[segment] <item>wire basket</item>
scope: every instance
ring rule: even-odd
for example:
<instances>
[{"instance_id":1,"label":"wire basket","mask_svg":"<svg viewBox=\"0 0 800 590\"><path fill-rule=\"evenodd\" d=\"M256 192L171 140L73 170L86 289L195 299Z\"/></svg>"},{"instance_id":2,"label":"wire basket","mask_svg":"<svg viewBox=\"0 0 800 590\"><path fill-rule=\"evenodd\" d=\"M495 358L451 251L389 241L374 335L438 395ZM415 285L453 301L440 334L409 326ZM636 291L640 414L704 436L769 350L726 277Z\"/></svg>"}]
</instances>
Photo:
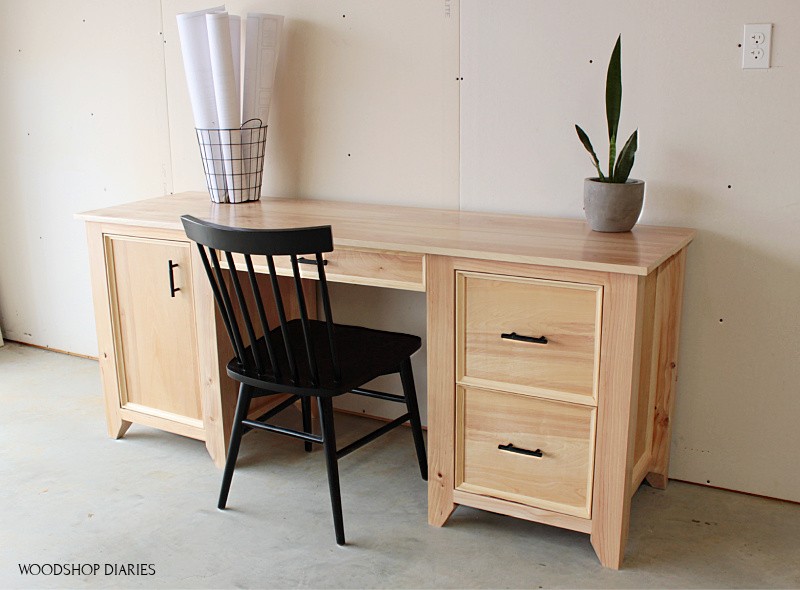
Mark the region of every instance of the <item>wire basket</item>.
<instances>
[{"instance_id":1,"label":"wire basket","mask_svg":"<svg viewBox=\"0 0 800 590\"><path fill-rule=\"evenodd\" d=\"M206 129L196 128L196 132L209 193L212 201L218 203L238 203L259 200L262 184L267 128L260 119L251 119L243 124L240 129Z\"/></svg>"}]
</instances>

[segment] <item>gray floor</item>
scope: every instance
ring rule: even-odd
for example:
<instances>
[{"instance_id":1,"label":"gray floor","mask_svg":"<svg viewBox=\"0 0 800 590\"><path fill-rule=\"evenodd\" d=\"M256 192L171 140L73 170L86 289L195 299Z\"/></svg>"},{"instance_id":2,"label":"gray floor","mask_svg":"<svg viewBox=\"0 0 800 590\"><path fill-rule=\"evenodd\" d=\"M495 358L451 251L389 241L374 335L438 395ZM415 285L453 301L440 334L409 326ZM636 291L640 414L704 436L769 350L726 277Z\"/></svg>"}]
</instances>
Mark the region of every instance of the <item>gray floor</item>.
<instances>
[{"instance_id":1,"label":"gray floor","mask_svg":"<svg viewBox=\"0 0 800 590\"><path fill-rule=\"evenodd\" d=\"M321 452L305 455L299 442L261 433L246 436L226 513L214 508L221 474L211 463L202 443L135 425L121 442L105 437L98 368L95 362L10 344L0 351L0 587L160 587L461 588L800 587L800 506L674 482L665 493L644 486L634 497L630 537L624 569L614 573L599 566L586 535L460 507L443 529L426 525L426 487L416 474L410 433L402 428L343 460L340 465L348 546L341 548L334 544L327 488ZM18 566L25 564L100 564L98 576L22 576ZM106 564L153 564L155 576L105 575ZM367 419L341 416L338 431L352 437L374 425Z\"/></svg>"}]
</instances>

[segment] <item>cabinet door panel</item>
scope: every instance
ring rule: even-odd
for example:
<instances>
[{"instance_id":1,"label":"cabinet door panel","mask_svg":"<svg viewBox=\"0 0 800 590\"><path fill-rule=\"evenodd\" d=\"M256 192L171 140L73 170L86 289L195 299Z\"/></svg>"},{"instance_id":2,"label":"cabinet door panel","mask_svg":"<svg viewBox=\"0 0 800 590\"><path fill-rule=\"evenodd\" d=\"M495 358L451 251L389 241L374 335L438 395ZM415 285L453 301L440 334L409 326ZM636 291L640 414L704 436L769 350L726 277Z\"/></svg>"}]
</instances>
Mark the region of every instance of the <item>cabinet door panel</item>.
<instances>
[{"instance_id":1,"label":"cabinet door panel","mask_svg":"<svg viewBox=\"0 0 800 590\"><path fill-rule=\"evenodd\" d=\"M118 362L121 408L147 414L154 417L202 428L202 419L197 362L195 328L192 294L190 244L183 242L107 235L105 239L111 303Z\"/></svg>"}]
</instances>

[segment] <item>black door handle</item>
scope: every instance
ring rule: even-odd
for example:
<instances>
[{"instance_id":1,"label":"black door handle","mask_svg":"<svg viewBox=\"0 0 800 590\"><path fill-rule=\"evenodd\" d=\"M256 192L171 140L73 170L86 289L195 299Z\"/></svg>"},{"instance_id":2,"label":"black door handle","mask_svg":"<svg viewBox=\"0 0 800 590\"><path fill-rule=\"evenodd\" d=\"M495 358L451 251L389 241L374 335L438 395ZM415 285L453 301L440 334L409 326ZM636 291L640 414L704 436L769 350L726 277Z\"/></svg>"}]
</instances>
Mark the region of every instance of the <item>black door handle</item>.
<instances>
[{"instance_id":1,"label":"black door handle","mask_svg":"<svg viewBox=\"0 0 800 590\"><path fill-rule=\"evenodd\" d=\"M511 443L506 444L497 446L499 450L507 451L528 456L539 457L540 459L543 455L541 449L532 450L516 447Z\"/></svg>"},{"instance_id":2,"label":"black door handle","mask_svg":"<svg viewBox=\"0 0 800 590\"><path fill-rule=\"evenodd\" d=\"M168 261L169 267L169 282L171 297L174 298L177 291L180 291L180 288L175 288L174 272L174 268L177 268L179 265L175 263L171 259Z\"/></svg>"},{"instance_id":3,"label":"black door handle","mask_svg":"<svg viewBox=\"0 0 800 590\"><path fill-rule=\"evenodd\" d=\"M524 342L534 343L541 344L547 344L548 340L546 336L537 337L529 336L519 335L515 332L510 333L505 333L501 334L501 338L506 339Z\"/></svg>"},{"instance_id":4,"label":"black door handle","mask_svg":"<svg viewBox=\"0 0 800 590\"><path fill-rule=\"evenodd\" d=\"M316 260L309 259L304 257L299 257L297 261L302 264L311 264L315 265L317 264ZM323 263L322 261L323 266L327 265L328 264L328 260L323 259Z\"/></svg>"}]
</instances>

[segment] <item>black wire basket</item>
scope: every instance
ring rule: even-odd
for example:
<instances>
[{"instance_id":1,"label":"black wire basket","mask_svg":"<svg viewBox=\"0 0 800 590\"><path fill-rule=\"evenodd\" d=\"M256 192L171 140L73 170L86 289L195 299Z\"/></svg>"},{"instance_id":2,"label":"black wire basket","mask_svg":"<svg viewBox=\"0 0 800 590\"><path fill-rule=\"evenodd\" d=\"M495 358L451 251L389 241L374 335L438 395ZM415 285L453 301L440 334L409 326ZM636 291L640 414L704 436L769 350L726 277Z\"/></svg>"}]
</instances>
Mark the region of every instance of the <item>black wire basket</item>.
<instances>
[{"instance_id":1,"label":"black wire basket","mask_svg":"<svg viewBox=\"0 0 800 590\"><path fill-rule=\"evenodd\" d=\"M196 128L196 132L209 193L212 200L217 203L239 203L259 200L262 184L267 128L260 119L251 119L243 124L240 129L206 129Z\"/></svg>"}]
</instances>

